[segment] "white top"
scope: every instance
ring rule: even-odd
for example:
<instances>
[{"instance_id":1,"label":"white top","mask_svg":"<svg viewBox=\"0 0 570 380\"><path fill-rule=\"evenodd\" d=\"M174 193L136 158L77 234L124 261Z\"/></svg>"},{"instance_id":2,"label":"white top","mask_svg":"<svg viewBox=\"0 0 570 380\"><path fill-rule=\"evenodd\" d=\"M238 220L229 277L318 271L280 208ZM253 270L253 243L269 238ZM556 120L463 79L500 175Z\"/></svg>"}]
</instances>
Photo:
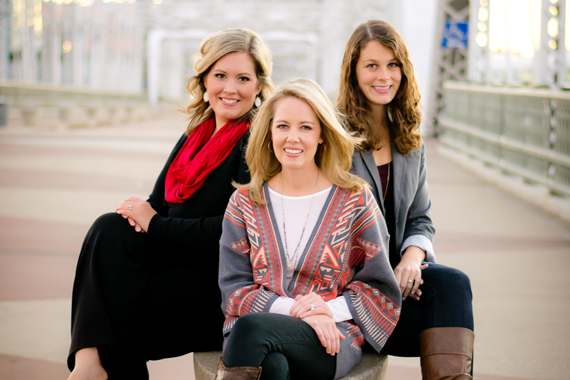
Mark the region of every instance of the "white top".
<instances>
[{"instance_id":1,"label":"white top","mask_svg":"<svg viewBox=\"0 0 570 380\"><path fill-rule=\"evenodd\" d=\"M269 193L275 219L277 224L284 250L285 248L285 235L283 229L283 214L285 217L285 226L287 238L287 244L288 252L286 252L287 259L293 261L293 268L287 268L287 277L284 286L288 286L300 259L316 225L321 212L332 188L332 186L324 190L310 195L297 197L287 196L281 194L269 188ZM333 300L326 302L333 314L335 322L339 322L353 319L344 297L341 296ZM289 312L295 301L291 298L282 296L273 303L269 312L290 315ZM301 232L303 234L300 244Z\"/></svg>"}]
</instances>

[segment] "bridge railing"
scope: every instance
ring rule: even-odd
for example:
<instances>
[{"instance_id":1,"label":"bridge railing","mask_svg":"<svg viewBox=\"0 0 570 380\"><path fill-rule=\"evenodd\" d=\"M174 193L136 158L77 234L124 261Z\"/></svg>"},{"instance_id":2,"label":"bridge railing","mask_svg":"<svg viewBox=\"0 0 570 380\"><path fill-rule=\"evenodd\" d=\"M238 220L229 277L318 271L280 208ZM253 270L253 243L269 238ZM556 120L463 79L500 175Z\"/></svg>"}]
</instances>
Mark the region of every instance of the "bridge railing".
<instances>
[{"instance_id":1,"label":"bridge railing","mask_svg":"<svg viewBox=\"0 0 570 380\"><path fill-rule=\"evenodd\" d=\"M0 82L0 103L7 103L8 113L8 126L24 126L61 129L79 127L89 127L158 118L174 113L177 104L172 101L165 101L151 106L144 94L128 94L89 90L65 86L56 86L36 84L28 85L20 83Z\"/></svg>"},{"instance_id":2,"label":"bridge railing","mask_svg":"<svg viewBox=\"0 0 570 380\"><path fill-rule=\"evenodd\" d=\"M570 196L570 93L554 90L523 88L509 88L477 85L448 81L444 85L446 103L444 115L439 120L443 130L440 140L443 144L456 150L462 151L506 172L517 174L529 181L543 184L554 193Z\"/></svg>"}]
</instances>

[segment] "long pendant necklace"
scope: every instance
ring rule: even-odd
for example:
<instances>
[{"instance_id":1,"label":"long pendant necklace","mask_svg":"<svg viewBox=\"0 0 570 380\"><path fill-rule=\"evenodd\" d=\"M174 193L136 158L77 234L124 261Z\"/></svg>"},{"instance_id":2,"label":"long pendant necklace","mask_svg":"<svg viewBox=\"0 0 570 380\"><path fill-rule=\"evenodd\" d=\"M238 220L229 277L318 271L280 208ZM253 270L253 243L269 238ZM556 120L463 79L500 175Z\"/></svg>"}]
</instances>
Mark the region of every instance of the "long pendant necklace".
<instances>
[{"instance_id":1,"label":"long pendant necklace","mask_svg":"<svg viewBox=\"0 0 570 380\"><path fill-rule=\"evenodd\" d=\"M294 265L294 261L296 258L307 224L310 215L314 197L315 193L312 194L311 200L309 208L305 222L303 226L299 241L292 257L289 256L289 252L288 248L286 230L285 216L283 196L283 192L284 186L283 188L282 174L281 177L281 192L282 214L283 232L284 238L285 250L287 261L287 268L292 269ZM318 181L320 172L318 172L317 179L317 185Z\"/></svg>"}]
</instances>

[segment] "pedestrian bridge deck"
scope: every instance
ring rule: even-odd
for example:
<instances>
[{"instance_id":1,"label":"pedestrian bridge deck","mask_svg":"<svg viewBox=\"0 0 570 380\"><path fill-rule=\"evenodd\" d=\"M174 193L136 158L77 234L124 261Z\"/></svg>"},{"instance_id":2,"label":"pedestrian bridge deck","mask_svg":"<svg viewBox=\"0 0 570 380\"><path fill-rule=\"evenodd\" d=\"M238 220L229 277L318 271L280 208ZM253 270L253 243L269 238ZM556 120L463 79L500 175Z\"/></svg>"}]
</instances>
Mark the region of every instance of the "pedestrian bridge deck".
<instances>
[{"instance_id":1,"label":"pedestrian bridge deck","mask_svg":"<svg viewBox=\"0 0 570 380\"><path fill-rule=\"evenodd\" d=\"M76 259L84 235L90 224L99 214L112 210L117 202L131 195L146 197L172 146L185 128L185 120L178 118L89 129L53 131L18 128L0 128L0 379L66 379L68 372L64 364L69 340L70 296ZM438 141L427 141L428 182L433 205L432 214L437 230L435 245L438 262L461 269L470 276L473 288L476 330L475 351L475 378L480 380L535 379L570 379L570 328L567 317L570 313L570 224L509 194L474 176L437 154ZM153 379L188 380L193 378L191 356L150 363L149 368ZM387 380L420 379L418 360L389 357Z\"/></svg>"}]
</instances>

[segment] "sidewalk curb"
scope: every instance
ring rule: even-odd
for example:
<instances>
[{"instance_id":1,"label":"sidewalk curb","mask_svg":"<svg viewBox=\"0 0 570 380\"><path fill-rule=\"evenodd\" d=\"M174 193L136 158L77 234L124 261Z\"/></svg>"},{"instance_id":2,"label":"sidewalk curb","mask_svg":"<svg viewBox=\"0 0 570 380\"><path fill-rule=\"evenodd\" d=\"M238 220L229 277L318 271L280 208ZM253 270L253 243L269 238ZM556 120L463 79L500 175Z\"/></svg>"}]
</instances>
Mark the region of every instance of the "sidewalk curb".
<instances>
[{"instance_id":1,"label":"sidewalk curb","mask_svg":"<svg viewBox=\"0 0 570 380\"><path fill-rule=\"evenodd\" d=\"M566 222L570 223L570 198L552 195L547 188L541 185L526 183L521 177L508 175L503 173L497 168L486 166L482 161L469 157L467 154L458 152L450 148L439 145L436 150L438 156L454 162L466 170L484 180L495 185L501 189L558 217Z\"/></svg>"}]
</instances>

